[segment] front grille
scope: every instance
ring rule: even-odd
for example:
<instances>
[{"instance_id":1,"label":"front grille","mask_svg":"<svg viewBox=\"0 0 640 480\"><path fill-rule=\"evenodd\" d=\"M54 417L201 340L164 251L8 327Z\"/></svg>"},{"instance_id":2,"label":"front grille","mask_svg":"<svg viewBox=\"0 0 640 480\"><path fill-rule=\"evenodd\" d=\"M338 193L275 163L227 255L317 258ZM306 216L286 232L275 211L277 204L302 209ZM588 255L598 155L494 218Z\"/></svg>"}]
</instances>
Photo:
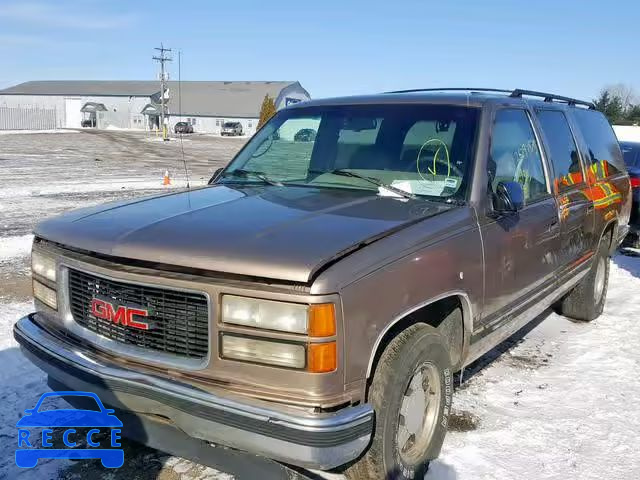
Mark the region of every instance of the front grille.
<instances>
[{"instance_id":1,"label":"front grille","mask_svg":"<svg viewBox=\"0 0 640 480\"><path fill-rule=\"evenodd\" d=\"M122 343L187 358L203 358L207 356L209 342L208 333L208 302L205 295L126 283L111 280L75 270L68 270L70 309L76 323L98 334ZM107 299L114 305L141 306L149 310L149 316L144 318L153 328L145 331L96 317L92 314L91 303L94 298Z\"/></svg>"}]
</instances>

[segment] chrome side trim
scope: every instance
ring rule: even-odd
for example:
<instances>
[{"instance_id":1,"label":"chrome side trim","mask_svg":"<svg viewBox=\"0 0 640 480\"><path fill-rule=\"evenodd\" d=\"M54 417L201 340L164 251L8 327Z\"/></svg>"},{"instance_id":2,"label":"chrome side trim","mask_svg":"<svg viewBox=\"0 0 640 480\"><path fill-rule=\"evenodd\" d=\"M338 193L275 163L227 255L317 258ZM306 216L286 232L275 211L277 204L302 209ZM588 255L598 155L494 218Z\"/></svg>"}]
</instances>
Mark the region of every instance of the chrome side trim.
<instances>
[{"instance_id":1,"label":"chrome side trim","mask_svg":"<svg viewBox=\"0 0 640 480\"><path fill-rule=\"evenodd\" d=\"M541 299L530 308L526 310L520 315L504 325L471 344L467 357L464 362L465 366L470 364L488 352L522 328L551 306L554 302L575 285L588 273L588 269L571 278Z\"/></svg>"},{"instance_id":2,"label":"chrome side trim","mask_svg":"<svg viewBox=\"0 0 640 480\"><path fill-rule=\"evenodd\" d=\"M367 370L367 378L371 377L374 359L382 340L388 331L397 323L410 314L426 306L448 297L457 296L461 298L462 302L464 329L463 333L465 338L470 337L473 330L473 313L471 303L467 293L460 290L453 290L439 295L420 303L401 313L389 322L383 330L379 334L373 346L369 360Z\"/></svg>"}]
</instances>

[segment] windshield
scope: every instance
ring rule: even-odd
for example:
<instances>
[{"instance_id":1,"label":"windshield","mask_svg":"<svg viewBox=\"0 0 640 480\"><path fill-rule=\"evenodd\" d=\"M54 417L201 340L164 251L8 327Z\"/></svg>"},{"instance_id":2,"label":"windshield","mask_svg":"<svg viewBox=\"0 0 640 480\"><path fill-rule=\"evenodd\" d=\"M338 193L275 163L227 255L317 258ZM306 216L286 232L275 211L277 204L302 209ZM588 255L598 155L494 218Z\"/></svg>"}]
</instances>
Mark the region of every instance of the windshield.
<instances>
[{"instance_id":1,"label":"windshield","mask_svg":"<svg viewBox=\"0 0 640 480\"><path fill-rule=\"evenodd\" d=\"M252 138L231 163L216 183L254 183L262 181L254 175L260 174L283 187L290 185L325 188L378 190L383 187L359 177L365 176L400 190L417 195L442 198L453 197L466 200L467 178L471 165L479 109L469 107L422 105L399 105L306 107L280 111ZM359 175L344 175L345 170Z\"/></svg>"},{"instance_id":2,"label":"windshield","mask_svg":"<svg viewBox=\"0 0 640 480\"><path fill-rule=\"evenodd\" d=\"M225 128L233 128L237 125L233 123L226 123L222 126Z\"/></svg>"},{"instance_id":3,"label":"windshield","mask_svg":"<svg viewBox=\"0 0 640 480\"><path fill-rule=\"evenodd\" d=\"M621 148L624 158L625 163L627 167L640 167L640 143L622 142L624 143L620 143Z\"/></svg>"}]
</instances>

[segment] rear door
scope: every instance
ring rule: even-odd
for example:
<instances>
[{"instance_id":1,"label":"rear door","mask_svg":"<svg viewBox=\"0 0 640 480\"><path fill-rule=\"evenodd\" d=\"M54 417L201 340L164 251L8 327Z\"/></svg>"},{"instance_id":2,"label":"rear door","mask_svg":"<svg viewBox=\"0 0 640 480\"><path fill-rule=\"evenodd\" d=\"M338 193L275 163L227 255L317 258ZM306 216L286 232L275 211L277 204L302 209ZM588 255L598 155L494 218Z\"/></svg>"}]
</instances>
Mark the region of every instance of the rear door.
<instances>
[{"instance_id":1,"label":"rear door","mask_svg":"<svg viewBox=\"0 0 640 480\"><path fill-rule=\"evenodd\" d=\"M618 241L620 236L626 232L631 206L631 192L630 183L618 141L607 119L601 112L579 108L572 108L568 110L576 126L575 130L585 163L585 171L590 188L590 195L594 205L595 216L594 237L594 250L604 230L614 221L617 227L614 233L614 241Z\"/></svg>"},{"instance_id":2,"label":"rear door","mask_svg":"<svg viewBox=\"0 0 640 480\"><path fill-rule=\"evenodd\" d=\"M494 193L499 182L516 181L522 184L525 196L525 206L520 212L496 217L491 209L479 217L485 252L485 299L480 337L491 332L520 314L555 287L555 271L557 267L557 258L555 254L559 246L560 232L557 203L551 192L546 165L543 160L540 144L527 110L515 107L503 107L496 110L493 122L490 148L487 166L489 197Z\"/></svg>"},{"instance_id":3,"label":"rear door","mask_svg":"<svg viewBox=\"0 0 640 480\"><path fill-rule=\"evenodd\" d=\"M536 116L542 131L552 172L552 189L558 200L560 227L560 247L557 252L559 269L558 274L560 279L585 265L593 253L594 237L594 209L585 175L584 165L571 127L563 110L549 106L536 109Z\"/></svg>"}]
</instances>

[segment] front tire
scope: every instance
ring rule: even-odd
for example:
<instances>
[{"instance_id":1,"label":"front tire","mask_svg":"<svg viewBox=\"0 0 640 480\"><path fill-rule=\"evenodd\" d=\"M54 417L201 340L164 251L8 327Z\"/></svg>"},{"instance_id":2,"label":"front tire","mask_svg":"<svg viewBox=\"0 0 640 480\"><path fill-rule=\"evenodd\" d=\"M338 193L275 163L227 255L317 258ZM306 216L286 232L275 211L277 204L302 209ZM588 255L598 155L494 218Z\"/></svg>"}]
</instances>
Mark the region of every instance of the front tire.
<instances>
[{"instance_id":1,"label":"front tire","mask_svg":"<svg viewBox=\"0 0 640 480\"><path fill-rule=\"evenodd\" d=\"M445 339L433 327L423 324L416 324L401 332L385 349L379 360L370 389L369 400L376 413L375 427L370 447L364 455L347 469L346 476L351 479L422 480L428 468L429 462L438 457L445 437L452 398L453 385L452 378L452 366Z\"/></svg>"},{"instance_id":2,"label":"front tire","mask_svg":"<svg viewBox=\"0 0 640 480\"><path fill-rule=\"evenodd\" d=\"M610 254L611 234L607 234L601 238L598 249L594 256L593 263L589 272L573 290L557 303L555 309L558 314L577 320L589 322L594 320L601 315L603 310L608 288L610 265Z\"/></svg>"}]
</instances>

